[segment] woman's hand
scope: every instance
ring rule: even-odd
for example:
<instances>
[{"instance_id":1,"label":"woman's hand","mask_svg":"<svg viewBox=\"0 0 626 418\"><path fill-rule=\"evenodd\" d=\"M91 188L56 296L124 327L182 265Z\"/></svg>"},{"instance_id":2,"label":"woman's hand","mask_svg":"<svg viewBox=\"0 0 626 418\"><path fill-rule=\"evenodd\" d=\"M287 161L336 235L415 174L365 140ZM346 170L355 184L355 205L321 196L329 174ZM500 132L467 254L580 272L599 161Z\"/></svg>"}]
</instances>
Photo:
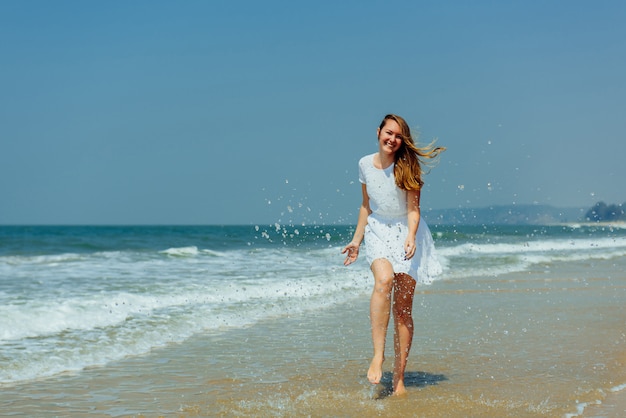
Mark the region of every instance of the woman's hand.
<instances>
[{"instance_id":1,"label":"woman's hand","mask_svg":"<svg viewBox=\"0 0 626 418\"><path fill-rule=\"evenodd\" d=\"M359 253L359 249L360 245L354 242L352 242L342 249L341 254L347 253L347 255L344 261L344 265L347 266L353 263L357 260Z\"/></svg>"},{"instance_id":2,"label":"woman's hand","mask_svg":"<svg viewBox=\"0 0 626 418\"><path fill-rule=\"evenodd\" d=\"M416 250L415 239L415 237L407 237L404 244L405 255L405 259L408 260L412 258L415 254Z\"/></svg>"}]
</instances>

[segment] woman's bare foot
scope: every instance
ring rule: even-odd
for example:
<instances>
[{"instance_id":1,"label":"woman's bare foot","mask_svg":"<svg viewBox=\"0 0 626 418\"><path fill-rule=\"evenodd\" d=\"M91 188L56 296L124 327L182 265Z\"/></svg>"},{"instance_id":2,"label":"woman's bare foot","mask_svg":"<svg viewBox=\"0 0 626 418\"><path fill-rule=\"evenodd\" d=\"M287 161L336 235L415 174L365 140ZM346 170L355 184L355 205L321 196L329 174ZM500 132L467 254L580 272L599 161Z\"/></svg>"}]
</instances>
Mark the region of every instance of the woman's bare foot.
<instances>
[{"instance_id":1,"label":"woman's bare foot","mask_svg":"<svg viewBox=\"0 0 626 418\"><path fill-rule=\"evenodd\" d=\"M367 375L368 380L373 384L379 384L382 378L383 373L382 370L382 366L384 361L384 357L374 357L371 362Z\"/></svg>"},{"instance_id":2,"label":"woman's bare foot","mask_svg":"<svg viewBox=\"0 0 626 418\"><path fill-rule=\"evenodd\" d=\"M393 395L396 396L400 396L406 394L407 392L403 381L397 381L399 382L394 382L393 389Z\"/></svg>"}]
</instances>

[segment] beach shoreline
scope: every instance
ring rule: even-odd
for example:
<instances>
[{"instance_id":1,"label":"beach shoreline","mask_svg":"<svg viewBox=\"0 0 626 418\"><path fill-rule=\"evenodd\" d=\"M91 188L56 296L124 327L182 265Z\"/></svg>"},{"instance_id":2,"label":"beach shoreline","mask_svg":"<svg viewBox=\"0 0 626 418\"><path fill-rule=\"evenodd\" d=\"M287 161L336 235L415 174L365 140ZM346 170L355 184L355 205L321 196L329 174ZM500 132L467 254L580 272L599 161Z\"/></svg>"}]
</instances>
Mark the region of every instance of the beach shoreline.
<instances>
[{"instance_id":1,"label":"beach shoreline","mask_svg":"<svg viewBox=\"0 0 626 418\"><path fill-rule=\"evenodd\" d=\"M603 400L585 405L581 414L573 415L572 416L578 416L582 418L622 418L626 416L626 388L621 387L620 390L610 391Z\"/></svg>"},{"instance_id":2,"label":"beach shoreline","mask_svg":"<svg viewBox=\"0 0 626 418\"><path fill-rule=\"evenodd\" d=\"M132 357L75 373L2 388L0 403L2 410L38 416L195 416L388 416L451 417L476 416L523 417L574 416L582 403L587 404L581 417L609 416L610 411L621 410L625 392L610 393L601 405L595 405L608 382L626 383L625 369L617 369L626 351L624 338L615 335L616 324L624 324L625 277L606 278L616 273L614 262L597 263L590 277L573 277L578 265L555 271L506 275L466 282L442 281L417 289L414 307L416 335L407 370L407 396L397 398L389 396L393 344L389 339L384 383L375 387L368 383L365 374L371 352L367 294L344 303L298 315L270 318L244 328L220 330L193 336L184 342L153 349L149 355ZM589 353L600 353L601 357L589 359ZM600 352L605 346L618 348ZM580 336L581 331L593 333Z\"/></svg>"},{"instance_id":3,"label":"beach shoreline","mask_svg":"<svg viewBox=\"0 0 626 418\"><path fill-rule=\"evenodd\" d=\"M130 228L12 229L4 233L14 248L0 259L0 316L3 328L0 409L6 414L43 417L72 416L118 417L161 416L287 416L550 417L599 416L609 410L619 410L626 378L626 311L626 237L622 229L522 226L443 228L435 232L438 251L446 270L439 281L416 289L413 312L415 336L406 371L407 396L389 396L393 358L392 323L389 330L383 384L373 387L365 376L373 349L368 315L372 278L364 259L344 268L340 251L350 231L331 227L265 230L245 228Z\"/></svg>"}]
</instances>

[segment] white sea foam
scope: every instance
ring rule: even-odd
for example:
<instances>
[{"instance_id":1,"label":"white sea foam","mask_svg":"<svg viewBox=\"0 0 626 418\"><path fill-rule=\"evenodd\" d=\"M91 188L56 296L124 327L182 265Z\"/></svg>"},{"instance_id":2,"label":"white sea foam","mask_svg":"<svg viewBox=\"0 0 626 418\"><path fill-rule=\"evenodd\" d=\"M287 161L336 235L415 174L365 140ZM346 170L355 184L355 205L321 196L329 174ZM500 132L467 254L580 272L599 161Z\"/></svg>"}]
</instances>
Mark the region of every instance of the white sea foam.
<instances>
[{"instance_id":1,"label":"white sea foam","mask_svg":"<svg viewBox=\"0 0 626 418\"><path fill-rule=\"evenodd\" d=\"M222 257L227 255L227 253L225 252L221 252L213 250L205 249L204 249L200 251L204 254L218 257Z\"/></svg>"},{"instance_id":2,"label":"white sea foam","mask_svg":"<svg viewBox=\"0 0 626 418\"><path fill-rule=\"evenodd\" d=\"M5 265L12 266L24 264L31 264L40 265L44 264L53 266L61 263L82 261L85 257L80 254L69 253L65 254L50 255L30 256L8 256L0 257L0 266L4 264Z\"/></svg>"},{"instance_id":3,"label":"white sea foam","mask_svg":"<svg viewBox=\"0 0 626 418\"><path fill-rule=\"evenodd\" d=\"M89 330L114 326L128 320L132 315L148 315L157 309L181 305L189 300L181 295L144 296L122 292L115 294L95 294L78 298L60 299L41 299L18 304L7 304L0 307L0 317L4 318L3 326L0 330L0 342L29 338L43 337L68 331Z\"/></svg>"},{"instance_id":4,"label":"white sea foam","mask_svg":"<svg viewBox=\"0 0 626 418\"><path fill-rule=\"evenodd\" d=\"M578 403L576 406L576 410L578 410L574 413L567 413L563 416L566 418L573 418L583 416L584 410L590 405L597 405L601 404L601 401L595 401L593 402L586 402Z\"/></svg>"},{"instance_id":5,"label":"white sea foam","mask_svg":"<svg viewBox=\"0 0 626 418\"><path fill-rule=\"evenodd\" d=\"M611 388L610 391L613 392L619 392L625 390L626 390L626 383L624 384L618 385Z\"/></svg>"},{"instance_id":6,"label":"white sea foam","mask_svg":"<svg viewBox=\"0 0 626 418\"><path fill-rule=\"evenodd\" d=\"M530 240L518 243L496 243L492 244L486 243L481 244L467 243L455 246L440 248L438 252L446 257L474 254L478 256L493 254L513 254L538 253L551 254L557 252L569 252L594 250L617 249L626 251L626 238L621 237L619 238L585 239L561 239L534 241Z\"/></svg>"},{"instance_id":7,"label":"white sea foam","mask_svg":"<svg viewBox=\"0 0 626 418\"><path fill-rule=\"evenodd\" d=\"M195 246L187 246L189 247L171 248L167 249L161 252L170 256L178 256L182 257L193 256L197 255L199 251L197 247Z\"/></svg>"},{"instance_id":8,"label":"white sea foam","mask_svg":"<svg viewBox=\"0 0 626 418\"><path fill-rule=\"evenodd\" d=\"M558 262L594 260L604 260L626 256L626 237L617 238L585 239L569 239L529 240L521 242L507 243L466 243L458 245L438 248L438 253L445 268L444 277L450 279L471 276L488 275L492 276L527 270L533 266Z\"/></svg>"},{"instance_id":9,"label":"white sea foam","mask_svg":"<svg viewBox=\"0 0 626 418\"><path fill-rule=\"evenodd\" d=\"M581 223L577 222L565 224L567 226L573 229L590 228L596 228L604 230L619 229L626 229L626 222L620 221L618 222L605 222L599 223L591 222Z\"/></svg>"},{"instance_id":10,"label":"white sea foam","mask_svg":"<svg viewBox=\"0 0 626 418\"><path fill-rule=\"evenodd\" d=\"M164 257L142 253L124 252L94 253L68 263L53 265L42 263L40 258L23 260L0 273L18 278L14 286L25 286L27 282L38 283L30 288L30 293L21 300L3 297L0 307L0 354L9 359L0 371L0 383L16 382L105 363L130 355L141 354L165 343L182 341L197 333L250 325L260 320L281 315L290 315L342 302L369 290L369 281L361 280L367 273L363 266L345 270L336 258L339 251L327 248L311 251L287 251L280 249L233 250L221 253L189 247L167 249Z\"/></svg>"}]
</instances>

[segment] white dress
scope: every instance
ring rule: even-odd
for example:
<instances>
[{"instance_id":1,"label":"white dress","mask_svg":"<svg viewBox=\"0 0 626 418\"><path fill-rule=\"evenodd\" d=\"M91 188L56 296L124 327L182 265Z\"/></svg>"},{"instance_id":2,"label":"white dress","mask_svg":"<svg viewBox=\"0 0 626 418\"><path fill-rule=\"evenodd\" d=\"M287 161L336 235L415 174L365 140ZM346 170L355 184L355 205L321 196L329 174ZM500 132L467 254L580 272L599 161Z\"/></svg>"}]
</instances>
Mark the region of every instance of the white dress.
<instances>
[{"instance_id":1,"label":"white dress","mask_svg":"<svg viewBox=\"0 0 626 418\"><path fill-rule=\"evenodd\" d=\"M368 218L368 223L365 229L365 256L370 265L376 259L382 258L386 259L392 264L394 273L406 273L416 280L420 284L430 284L442 271L442 267L437 258L431 233L425 221L420 217L416 238L416 253L410 260L405 260L404 243L408 234L407 213L407 193L396 186L393 170L394 164L385 169L379 169L374 166L373 159L375 154L364 156L359 162L359 179L361 183L366 184L371 212Z\"/></svg>"}]
</instances>

